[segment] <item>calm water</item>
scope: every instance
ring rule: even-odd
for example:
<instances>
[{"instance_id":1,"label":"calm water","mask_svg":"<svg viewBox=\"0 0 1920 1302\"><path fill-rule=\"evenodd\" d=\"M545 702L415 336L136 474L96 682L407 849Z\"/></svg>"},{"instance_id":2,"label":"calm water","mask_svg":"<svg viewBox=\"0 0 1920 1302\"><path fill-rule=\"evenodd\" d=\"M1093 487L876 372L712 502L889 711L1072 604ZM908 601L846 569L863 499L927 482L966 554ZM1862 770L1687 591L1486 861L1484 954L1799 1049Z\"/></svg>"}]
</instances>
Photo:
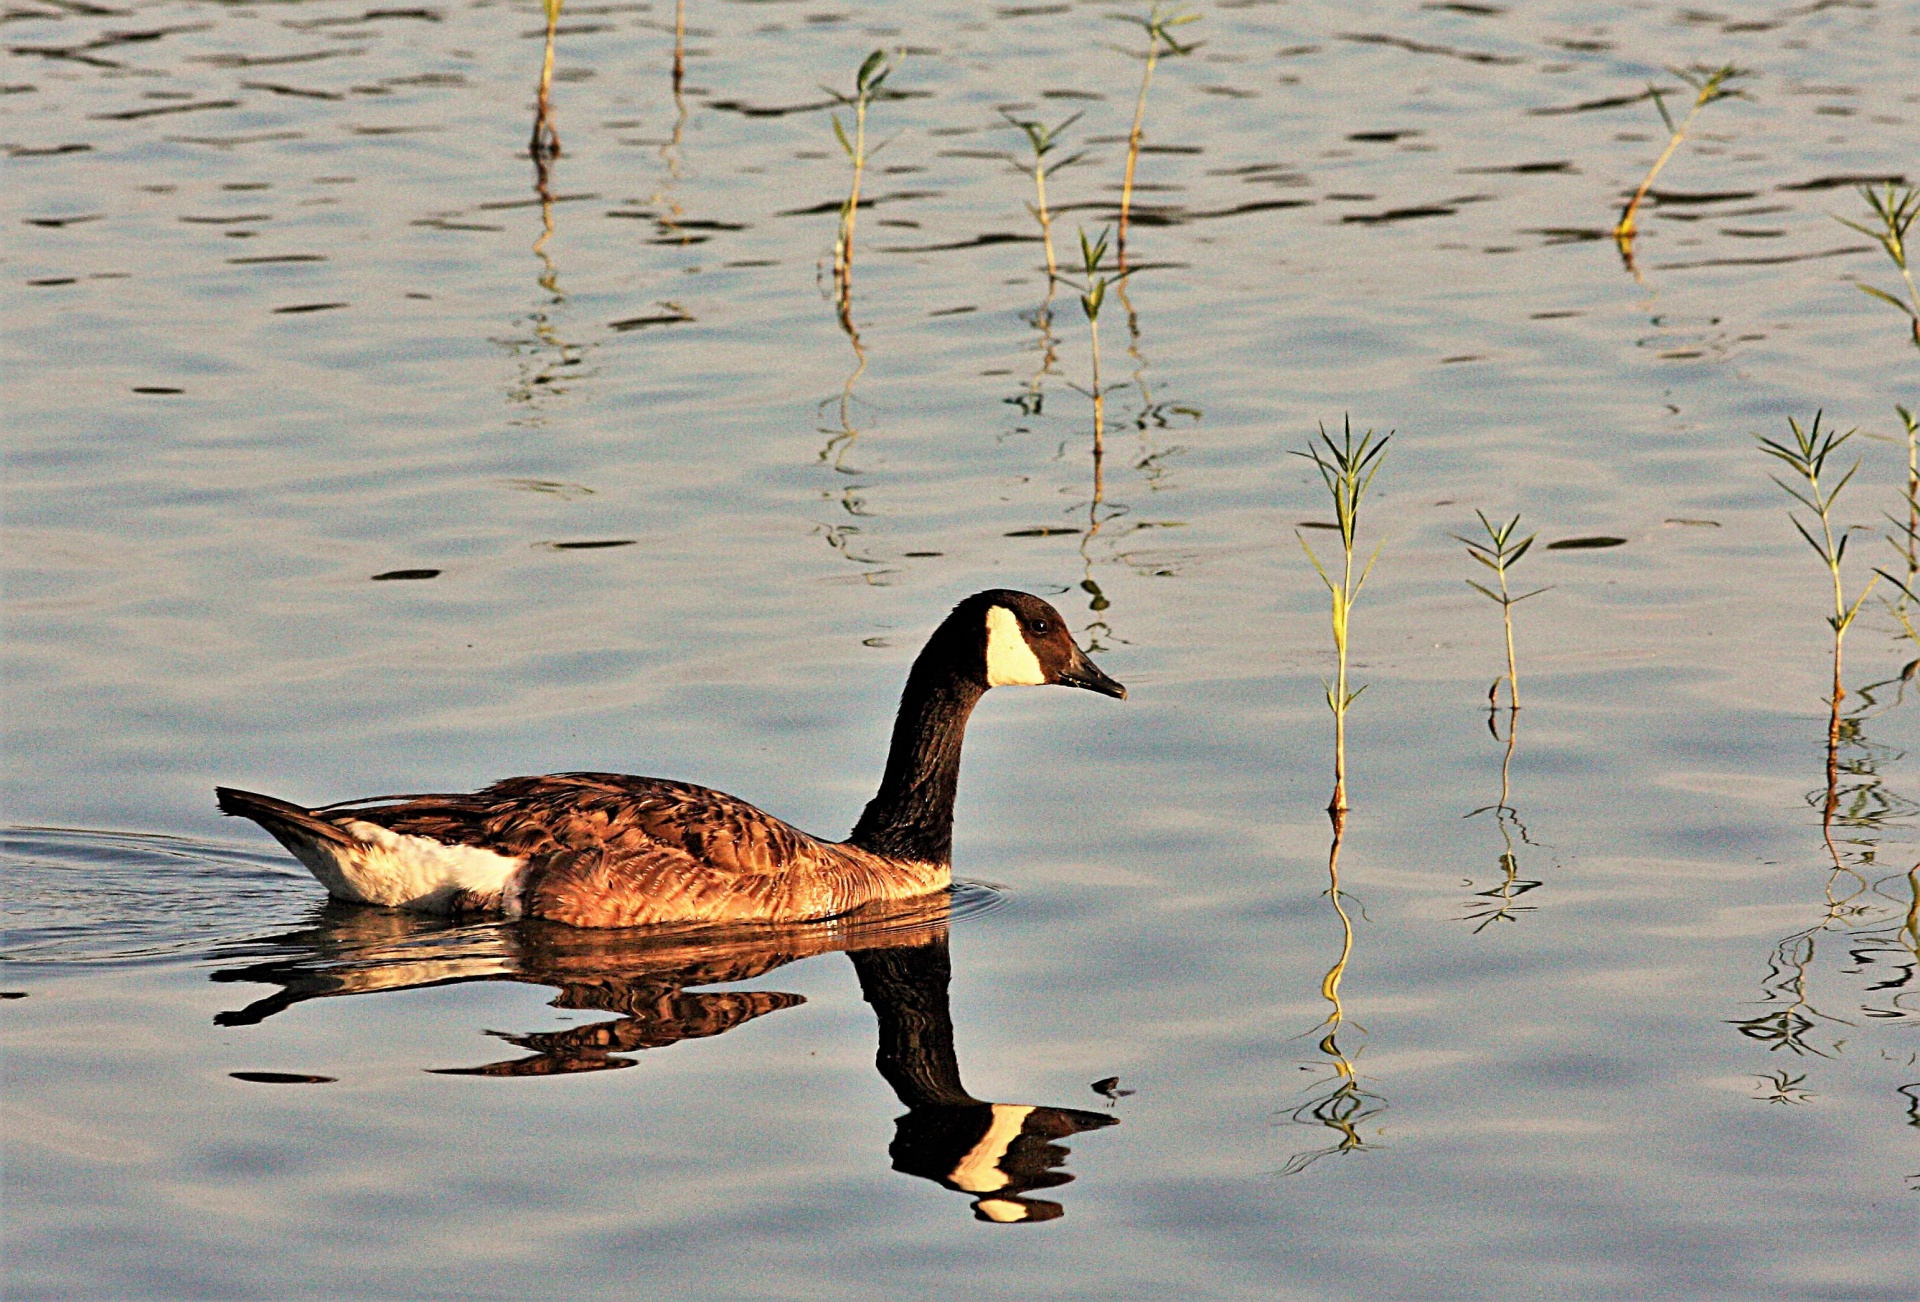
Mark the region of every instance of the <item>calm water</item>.
<instances>
[{"instance_id":1,"label":"calm water","mask_svg":"<svg viewBox=\"0 0 1920 1302\"><path fill-rule=\"evenodd\" d=\"M1128 257L1140 269L1102 315L1105 474L1094 502L1088 330L1071 290L1052 298L1001 108L1074 122L1052 191L1060 250L1113 219L1140 65L1109 5L688 3L682 102L672 96L673 4L568 5L553 90L562 144L542 206L525 150L544 25L538 5L18 1L5 23L7 417L6 1288L16 1297L1649 1296L1911 1297L1920 1274L1920 1003L1916 1003L1914 703L1896 680L1918 651L1875 597L1849 637L1834 857L1824 841L1830 595L1751 439L1816 411L1889 437L1920 373L1901 318L1848 283L1898 284L1879 249L1831 219L1864 211L1846 178L1915 176L1914 8L1216 3L1155 74ZM263 835L213 814L216 780L316 802L578 767L708 781L816 832L841 835L873 788L899 684L921 638L961 595L1000 584L1052 595L1132 698L1004 691L976 715L961 792L952 912L712 938L444 925L337 907ZM1327 886L1326 600L1292 535L1328 509L1296 447L1346 414L1395 435L1362 534L1385 545L1356 621L1349 823L1340 866L1355 933L1333 1035L1321 982L1343 945ZM1542 533L1515 580L1550 590L1516 609L1523 697L1506 798L1484 697L1503 660L1497 610L1463 583L1476 507ZM1743 65L1751 97L1708 107L1643 215L1637 280L1602 236L1665 136L1638 92L1667 64ZM832 233L848 179L819 83L844 88L871 47L906 52L874 111L848 335L831 301ZM1872 534L1897 506L1905 446L1861 437L1849 585L1893 557Z\"/></svg>"}]
</instances>

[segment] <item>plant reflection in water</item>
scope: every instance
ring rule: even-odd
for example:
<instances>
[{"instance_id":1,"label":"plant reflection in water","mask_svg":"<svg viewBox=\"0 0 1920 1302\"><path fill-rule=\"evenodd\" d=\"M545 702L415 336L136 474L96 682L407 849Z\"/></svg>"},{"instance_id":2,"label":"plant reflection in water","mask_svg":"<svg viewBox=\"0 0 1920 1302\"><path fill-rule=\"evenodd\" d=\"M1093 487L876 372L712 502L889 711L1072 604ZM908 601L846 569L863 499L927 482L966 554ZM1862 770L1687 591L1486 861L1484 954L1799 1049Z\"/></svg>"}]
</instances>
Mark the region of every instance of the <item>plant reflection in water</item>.
<instances>
[{"instance_id":1,"label":"plant reflection in water","mask_svg":"<svg viewBox=\"0 0 1920 1302\"><path fill-rule=\"evenodd\" d=\"M555 211L556 200L552 186L553 158L536 153L533 159L535 195L540 209L541 230L530 248L542 265L536 282L550 297L545 305L526 314L526 335L495 340L509 349L519 361L518 375L508 389L508 401L517 406L535 407L543 396L565 393L567 381L584 378L592 373L585 369L586 346L569 342L560 336L555 317L568 298L558 283L559 270L548 249L556 232Z\"/></svg>"},{"instance_id":2,"label":"plant reflection in water","mask_svg":"<svg viewBox=\"0 0 1920 1302\"><path fill-rule=\"evenodd\" d=\"M1113 603L1094 576L1096 563L1119 562L1138 574L1166 577L1177 573L1172 559L1157 551L1117 550L1124 541L1145 530L1183 527L1185 522L1168 520L1134 521L1116 533L1108 533L1104 556L1096 542L1111 524L1133 513L1131 506L1108 498L1105 471L1108 429L1107 396L1125 386L1103 386L1100 379L1102 361L1098 329L1100 311L1109 287L1125 308L1128 328L1128 356L1133 360L1132 385L1139 393L1139 405L1132 419L1140 439L1140 454L1130 467L1141 475L1149 493L1165 488L1169 457L1185 450L1177 445L1156 447L1153 431L1170 428L1175 417L1198 422L1202 415L1198 408L1156 400L1146 378L1149 364L1141 348L1140 316L1129 294L1131 273L1123 271L1111 278L1099 274L1108 245L1105 231L1091 242L1081 233L1081 253L1085 280L1076 284L1089 325L1091 384L1082 391L1091 397L1093 426L1091 495L1088 500L1086 528L1080 530L1081 590L1087 594L1093 619L1081 629L1091 651L1103 650L1118 642L1106 613ZM1043 331L1043 371L1035 376L1033 413L1038 413L1037 385L1053 355L1051 331Z\"/></svg>"},{"instance_id":3,"label":"plant reflection in water","mask_svg":"<svg viewBox=\"0 0 1920 1302\"><path fill-rule=\"evenodd\" d=\"M1386 1099L1363 1086L1355 1061L1364 1047L1364 1030L1356 1024L1349 1026L1340 988L1353 952L1354 930L1340 884L1340 859L1348 812L1345 807L1329 810L1332 832L1328 861L1328 896L1341 925L1341 945L1338 957L1322 979L1320 993L1331 1008L1316 1030L1321 1061L1301 1069L1319 1072L1307 1100L1286 1114L1294 1125L1320 1126L1335 1133L1332 1143L1294 1153L1278 1174L1295 1176L1328 1155L1366 1150L1369 1146L1361 1127L1386 1110ZM1343 1033L1362 1038L1362 1046L1350 1052L1338 1042Z\"/></svg>"},{"instance_id":4,"label":"plant reflection in water","mask_svg":"<svg viewBox=\"0 0 1920 1302\"><path fill-rule=\"evenodd\" d=\"M1827 783L1805 795L1807 806L1818 811L1827 863L1819 918L1774 943L1761 984L1761 1013L1729 1020L1741 1035L1775 1053L1784 1050L1800 1058L1832 1058L1843 1054L1851 1034L1864 1024L1910 1022L1920 1011L1920 863L1888 873L1879 861L1894 825L1920 812L1920 806L1887 786L1881 771L1905 758L1903 752L1870 741L1864 730L1876 709L1875 684L1853 692L1858 703L1851 713L1841 713L1842 690L1831 700L1826 751ZM1832 1010L1833 978L1851 978L1861 984L1845 1015ZM1761 1098L1778 1101L1780 1074L1756 1076ZM1823 951L1831 971L1820 1007L1814 991ZM1812 1097L1800 1075L1790 1081L1793 1103ZM1910 1101L1920 1081L1896 1087Z\"/></svg>"},{"instance_id":5,"label":"plant reflection in water","mask_svg":"<svg viewBox=\"0 0 1920 1302\"><path fill-rule=\"evenodd\" d=\"M501 1078L544 1077L633 1067L633 1054L727 1033L754 1019L803 1004L803 996L775 991L702 989L756 978L803 958L845 951L878 1022L877 1069L908 1111L898 1118L889 1154L895 1169L970 1196L976 1218L997 1223L1049 1220L1063 1215L1062 1204L1029 1194L1071 1182L1061 1138L1118 1123L1112 1115L1067 1108L986 1102L971 1095L960 1080L949 1001L951 973L947 928L955 897L941 896L800 925L603 932L534 922L461 926L393 912L330 902L311 928L225 947L213 956L226 964L211 980L279 986L278 992L215 1018L223 1026L252 1026L307 1000L482 981L513 981L556 988L553 1007L614 1013L614 1018L539 1033L490 1032L528 1055L436 1073Z\"/></svg>"},{"instance_id":6,"label":"plant reflection in water","mask_svg":"<svg viewBox=\"0 0 1920 1302\"><path fill-rule=\"evenodd\" d=\"M682 174L682 147L689 114L683 89L684 75L685 0L679 0L676 11L671 90L675 113L674 121L668 137L661 142L658 153L665 166L664 174L658 187L648 201L655 214L656 243L689 246L701 240L683 226L684 211L675 191Z\"/></svg>"}]
</instances>

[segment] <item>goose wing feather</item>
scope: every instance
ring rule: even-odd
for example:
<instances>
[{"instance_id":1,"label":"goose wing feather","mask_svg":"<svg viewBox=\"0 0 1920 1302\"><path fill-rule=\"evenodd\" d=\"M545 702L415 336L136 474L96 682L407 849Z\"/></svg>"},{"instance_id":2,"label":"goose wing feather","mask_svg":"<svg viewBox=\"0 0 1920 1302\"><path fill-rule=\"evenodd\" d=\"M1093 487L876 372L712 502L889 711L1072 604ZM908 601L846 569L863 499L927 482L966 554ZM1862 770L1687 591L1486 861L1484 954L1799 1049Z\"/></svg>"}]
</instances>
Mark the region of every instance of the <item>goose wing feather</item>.
<instances>
[{"instance_id":1,"label":"goose wing feather","mask_svg":"<svg viewBox=\"0 0 1920 1302\"><path fill-rule=\"evenodd\" d=\"M735 797L697 785L628 775L582 772L507 779L472 794L380 798L329 808L327 817L342 822L359 820L448 843L479 846L526 860L520 906L525 915L587 927L625 927L664 922L826 917L878 898L920 893L946 885L945 873L934 865L904 881L865 851L819 840Z\"/></svg>"},{"instance_id":2,"label":"goose wing feather","mask_svg":"<svg viewBox=\"0 0 1920 1302\"><path fill-rule=\"evenodd\" d=\"M603 850L644 855L650 846L674 850L715 872L731 874L778 874L826 849L828 845L738 798L694 784L620 774L581 772L506 779L474 793L378 798L328 810L332 817L377 823L399 833L426 836L443 842L479 846L518 856L541 857L563 851L584 852Z\"/></svg>"}]
</instances>

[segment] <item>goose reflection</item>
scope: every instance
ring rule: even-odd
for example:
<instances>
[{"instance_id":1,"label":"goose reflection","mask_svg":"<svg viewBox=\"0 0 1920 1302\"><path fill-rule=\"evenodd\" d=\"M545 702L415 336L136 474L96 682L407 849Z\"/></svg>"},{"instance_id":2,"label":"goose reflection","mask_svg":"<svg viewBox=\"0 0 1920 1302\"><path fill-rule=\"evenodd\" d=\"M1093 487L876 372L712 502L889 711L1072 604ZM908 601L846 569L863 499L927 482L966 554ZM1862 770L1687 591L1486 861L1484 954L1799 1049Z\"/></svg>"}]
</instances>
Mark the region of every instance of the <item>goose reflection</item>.
<instances>
[{"instance_id":1,"label":"goose reflection","mask_svg":"<svg viewBox=\"0 0 1920 1302\"><path fill-rule=\"evenodd\" d=\"M702 989L757 978L799 959L845 951L878 1024L877 1070L905 1107L889 1150L893 1168L968 1196L976 1219L999 1224L1051 1220L1064 1214L1061 1204L1029 1194L1070 1182L1062 1138L1117 1123L1110 1115L1074 1109L983 1101L970 1094L960 1078L949 1001L948 897L903 909L869 910L813 924L651 932L598 932L536 922L463 926L333 901L311 928L225 947L215 957L235 964L212 972L212 981L277 985L275 993L214 1018L222 1026L255 1025L306 1000L493 980L554 987L556 1008L614 1013L615 1017L547 1032L489 1032L525 1055L437 1073L508 1078L616 1070L637 1065L631 1054L726 1033L754 1019L802 1004L803 996L778 991Z\"/></svg>"}]
</instances>

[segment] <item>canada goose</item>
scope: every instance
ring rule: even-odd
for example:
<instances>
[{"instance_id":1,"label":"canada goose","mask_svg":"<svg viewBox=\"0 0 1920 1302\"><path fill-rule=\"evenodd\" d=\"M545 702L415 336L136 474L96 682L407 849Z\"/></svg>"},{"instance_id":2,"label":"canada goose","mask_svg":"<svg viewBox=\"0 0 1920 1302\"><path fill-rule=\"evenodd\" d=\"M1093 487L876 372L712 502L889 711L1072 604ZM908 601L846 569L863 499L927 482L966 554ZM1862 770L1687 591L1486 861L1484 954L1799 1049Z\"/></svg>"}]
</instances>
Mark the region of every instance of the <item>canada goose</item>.
<instances>
[{"instance_id":1,"label":"canada goose","mask_svg":"<svg viewBox=\"0 0 1920 1302\"><path fill-rule=\"evenodd\" d=\"M907 1110L897 1117L889 1155L895 1171L933 1181L968 1198L975 1218L999 1223L1044 1221L1063 1215L1062 1203L1030 1195L1071 1182L1063 1138L1117 1124L1115 1116L1078 1109L985 1101L969 1093L961 1078L950 1003L949 898L945 894L865 908L829 921L660 930L636 936L534 922L470 932L458 948L423 943L448 921L331 904L316 925L281 936L248 939L230 950L243 965L212 972L212 981L274 985L275 993L213 1019L227 1028L257 1024L304 1001L480 981L513 981L553 988L556 1008L611 1013L615 1017L525 1033L488 1032L531 1055L434 1073L510 1080L615 1070L636 1065L635 1054L730 1032L759 1017L805 1004L804 996L775 990L700 989L761 978L799 959L845 951L878 1024L875 1067Z\"/></svg>"},{"instance_id":2,"label":"canada goose","mask_svg":"<svg viewBox=\"0 0 1920 1302\"><path fill-rule=\"evenodd\" d=\"M844 843L820 840L730 795L691 784L631 775L583 772L506 779L475 793L373 797L310 809L262 794L216 787L219 810L258 821L339 899L438 914L492 913L596 928L698 922L791 921L835 916L873 901L910 898L949 887L952 820L965 724L979 699L994 686L1062 684L1123 698L1126 690L1086 659L1053 606L1024 592L991 589L964 599L933 633L908 673L879 790Z\"/></svg>"}]
</instances>

